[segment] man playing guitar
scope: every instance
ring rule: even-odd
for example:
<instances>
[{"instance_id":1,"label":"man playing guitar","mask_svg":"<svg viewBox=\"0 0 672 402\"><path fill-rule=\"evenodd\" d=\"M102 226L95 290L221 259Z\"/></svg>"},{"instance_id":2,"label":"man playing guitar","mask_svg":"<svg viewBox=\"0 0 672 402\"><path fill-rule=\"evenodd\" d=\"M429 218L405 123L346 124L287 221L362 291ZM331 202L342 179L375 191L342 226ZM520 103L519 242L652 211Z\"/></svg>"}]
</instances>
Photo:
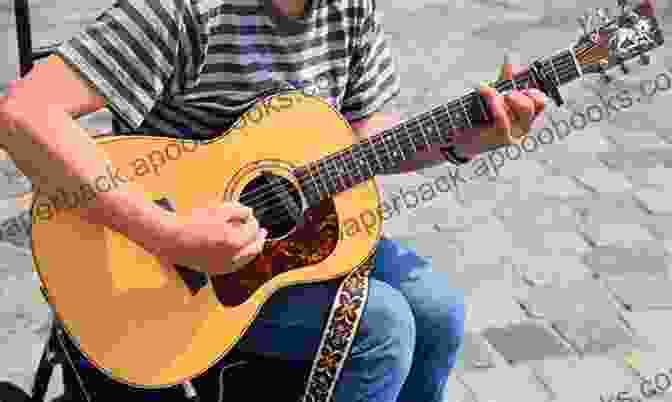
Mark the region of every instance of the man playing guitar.
<instances>
[{"instance_id":1,"label":"man playing guitar","mask_svg":"<svg viewBox=\"0 0 672 402\"><path fill-rule=\"evenodd\" d=\"M43 192L75 188L107 173L107 161L87 132L76 122L76 118L108 107L128 132L162 133L178 137L205 138L231 124L247 103L271 84L290 81L313 82L320 74L332 77L324 95L349 120L357 138L364 138L399 120L382 109L399 93L399 83L378 13L370 0L119 0L88 27L60 46L54 57L11 85L7 95L0 100L0 146L7 150L19 169ZM336 402L443 401L443 390L463 337L464 303L443 272L432 270L428 261L385 237L378 244L367 302L358 332L334 392ZM131 181L113 191L101 193L80 212L89 221L121 233L161 260L215 274L237 271L261 251L266 235L250 209L236 203L215 204L193 210L189 215L175 215L145 200ZM274 294L238 345L243 350L295 360L310 360L320 340L322 324L338 285L332 281L283 289ZM447 160L455 164L466 163L472 156L497 146L522 142L538 114L544 109L544 97L538 90L516 90L503 97L490 87L479 88L496 122L473 131L460 133L454 147L429 149L398 165L397 173L415 170ZM512 79L512 66L505 61L500 79Z\"/></svg>"}]
</instances>

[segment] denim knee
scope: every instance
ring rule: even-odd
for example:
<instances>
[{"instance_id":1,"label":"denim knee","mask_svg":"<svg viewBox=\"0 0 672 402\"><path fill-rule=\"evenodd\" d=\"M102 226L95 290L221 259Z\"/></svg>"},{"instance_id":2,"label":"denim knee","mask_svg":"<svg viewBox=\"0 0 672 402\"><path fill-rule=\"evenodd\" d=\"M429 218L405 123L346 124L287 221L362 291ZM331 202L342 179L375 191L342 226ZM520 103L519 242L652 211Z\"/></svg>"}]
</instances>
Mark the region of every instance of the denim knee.
<instances>
[{"instance_id":1,"label":"denim knee","mask_svg":"<svg viewBox=\"0 0 672 402\"><path fill-rule=\"evenodd\" d=\"M385 366L386 371L391 370L405 378L409 371L412 363L416 337L415 319L408 302L401 292L386 283L371 278L369 288L369 295L366 306L364 308L358 332L352 347L351 356L355 359L359 357L368 360L372 363L376 361Z\"/></svg>"}]
</instances>

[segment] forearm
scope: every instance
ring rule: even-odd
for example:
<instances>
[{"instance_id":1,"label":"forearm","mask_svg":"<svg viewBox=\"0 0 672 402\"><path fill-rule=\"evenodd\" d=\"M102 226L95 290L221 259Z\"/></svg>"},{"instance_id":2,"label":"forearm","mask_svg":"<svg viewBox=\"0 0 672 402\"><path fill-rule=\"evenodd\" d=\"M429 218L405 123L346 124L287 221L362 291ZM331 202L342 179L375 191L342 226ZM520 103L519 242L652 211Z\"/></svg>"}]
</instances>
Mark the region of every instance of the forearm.
<instances>
[{"instance_id":1,"label":"forearm","mask_svg":"<svg viewBox=\"0 0 672 402\"><path fill-rule=\"evenodd\" d=\"M39 193L41 201L60 193L80 195L83 185L93 189L96 178L108 176L108 158L101 148L96 145L87 132L62 108L47 105L37 102L31 105L2 98L0 102L0 145L7 151L20 171L31 180L35 193ZM172 217L169 213L146 201L131 183L117 185L113 191L97 192L94 199L78 205L83 217L90 222L103 225L121 233L147 250L155 250L168 235ZM41 219L35 219L37 225Z\"/></svg>"}]
</instances>

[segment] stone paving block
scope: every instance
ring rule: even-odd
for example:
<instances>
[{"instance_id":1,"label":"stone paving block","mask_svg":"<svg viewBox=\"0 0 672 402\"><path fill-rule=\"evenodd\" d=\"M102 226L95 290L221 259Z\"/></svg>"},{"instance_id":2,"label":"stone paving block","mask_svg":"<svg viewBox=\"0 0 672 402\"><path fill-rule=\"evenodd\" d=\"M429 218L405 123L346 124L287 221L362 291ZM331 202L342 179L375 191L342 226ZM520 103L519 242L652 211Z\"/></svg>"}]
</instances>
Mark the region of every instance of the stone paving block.
<instances>
[{"instance_id":1,"label":"stone paving block","mask_svg":"<svg viewBox=\"0 0 672 402\"><path fill-rule=\"evenodd\" d=\"M642 224L649 230L656 239L663 240L667 240L672 239L672 215L647 215L645 219L642 220Z\"/></svg>"},{"instance_id":2,"label":"stone paving block","mask_svg":"<svg viewBox=\"0 0 672 402\"><path fill-rule=\"evenodd\" d=\"M21 265L14 265L9 267L10 271L1 271L0 276L3 285L0 289L0 296L3 301L0 307L0 334L12 334L27 329L36 332L43 332L50 324L52 316L51 310L39 291L40 283L37 273L33 272L31 265L25 263ZM3 256L8 256L10 252L2 252Z\"/></svg>"},{"instance_id":3,"label":"stone paving block","mask_svg":"<svg viewBox=\"0 0 672 402\"><path fill-rule=\"evenodd\" d=\"M561 231L575 231L578 227L579 217L576 211L564 202L559 200L545 199L540 196L531 196L526 199L508 199L501 202L495 210L494 214L503 222L506 227L517 227L524 226L533 231L558 230Z\"/></svg>"},{"instance_id":4,"label":"stone paving block","mask_svg":"<svg viewBox=\"0 0 672 402\"><path fill-rule=\"evenodd\" d=\"M476 332L489 327L503 327L513 323L521 322L526 319L525 314L516 300L519 296L514 288L509 284L501 280L483 280L469 288L464 288L465 294L466 317L465 328Z\"/></svg>"},{"instance_id":5,"label":"stone paving block","mask_svg":"<svg viewBox=\"0 0 672 402\"><path fill-rule=\"evenodd\" d=\"M609 356L587 356L582 358L549 359L531 364L533 372L539 376L541 382L547 385L554 402L567 402L588 401L611 402L611 395L624 391L632 391L636 385L636 379L627 369L615 363Z\"/></svg>"},{"instance_id":6,"label":"stone paving block","mask_svg":"<svg viewBox=\"0 0 672 402\"><path fill-rule=\"evenodd\" d=\"M574 281L586 279L591 276L590 270L581 261L579 256L565 256L557 255L551 256L547 255L539 256L521 255L513 258L516 270L519 274L524 282L532 286L551 286L562 287Z\"/></svg>"},{"instance_id":7,"label":"stone paving block","mask_svg":"<svg viewBox=\"0 0 672 402\"><path fill-rule=\"evenodd\" d=\"M591 278L574 281L559 286L551 284L530 287L526 293L520 301L527 311L535 318L543 318L551 321L564 320L569 320L574 318L590 316L614 316L618 314L617 306L609 296L605 287L598 281Z\"/></svg>"},{"instance_id":8,"label":"stone paving block","mask_svg":"<svg viewBox=\"0 0 672 402\"><path fill-rule=\"evenodd\" d=\"M599 154L599 158L608 166L613 169L622 170L629 168L652 168L661 165L664 167L668 167L672 166L672 144L667 144L662 146L648 147L642 148L635 150L627 149L601 153Z\"/></svg>"},{"instance_id":9,"label":"stone paving block","mask_svg":"<svg viewBox=\"0 0 672 402\"><path fill-rule=\"evenodd\" d=\"M666 275L652 275L644 273L629 273L618 277L610 276L604 278L606 286L623 305L626 310L631 311L641 311L653 309L668 309L672 310L672 280Z\"/></svg>"},{"instance_id":10,"label":"stone paving block","mask_svg":"<svg viewBox=\"0 0 672 402\"><path fill-rule=\"evenodd\" d=\"M534 182L530 181L519 183L519 190L521 195L526 194L530 194L539 195L550 198L563 199L574 197L580 197L586 195L589 190L585 188L573 178L563 175L549 174Z\"/></svg>"},{"instance_id":11,"label":"stone paving block","mask_svg":"<svg viewBox=\"0 0 672 402\"><path fill-rule=\"evenodd\" d=\"M626 312L623 315L628 324L633 330L634 334L646 344L658 349L665 351L670 350L670 338L672 335L672 328L669 323L672 321L672 311L668 310L648 310L650 311ZM672 361L672 354L668 354L669 361Z\"/></svg>"},{"instance_id":12,"label":"stone paving block","mask_svg":"<svg viewBox=\"0 0 672 402\"><path fill-rule=\"evenodd\" d=\"M585 169L580 173L576 175L576 179L585 186L593 191L603 193L619 193L630 190L632 186L627 177L623 173L610 170L604 166L600 168L595 168Z\"/></svg>"},{"instance_id":13,"label":"stone paving block","mask_svg":"<svg viewBox=\"0 0 672 402\"><path fill-rule=\"evenodd\" d=\"M575 256L589 251L589 245L578 232L566 231L559 231L529 230L524 227L520 228L515 226L506 229L511 232L516 255L524 254L534 256Z\"/></svg>"},{"instance_id":14,"label":"stone paving block","mask_svg":"<svg viewBox=\"0 0 672 402\"><path fill-rule=\"evenodd\" d=\"M636 198L642 202L644 207L651 213L656 214L668 214L672 213L672 194L672 188L668 187L666 188L643 188L638 190L635 194Z\"/></svg>"},{"instance_id":15,"label":"stone paving block","mask_svg":"<svg viewBox=\"0 0 672 402\"><path fill-rule=\"evenodd\" d=\"M492 346L488 344L486 339L479 333L470 331L466 331L464 336L461 354L461 364L455 367L464 371L489 369L494 367L497 365L495 356L496 352L492 348Z\"/></svg>"},{"instance_id":16,"label":"stone paving block","mask_svg":"<svg viewBox=\"0 0 672 402\"><path fill-rule=\"evenodd\" d=\"M632 336L622 320L622 311L617 304L608 293L606 288L599 281L592 279L572 282L565 287L549 286L535 286L531 287L521 302L531 317L548 319L556 330L581 353L603 353L616 346L633 343Z\"/></svg>"},{"instance_id":17,"label":"stone paving block","mask_svg":"<svg viewBox=\"0 0 672 402\"><path fill-rule=\"evenodd\" d=\"M566 150L560 149L544 161L548 170L555 174L569 176L579 176L588 169L600 169L606 166L600 161L595 153L580 152L572 153Z\"/></svg>"},{"instance_id":18,"label":"stone paving block","mask_svg":"<svg viewBox=\"0 0 672 402\"><path fill-rule=\"evenodd\" d=\"M474 399L473 393L460 381L456 374L451 374L447 381L442 400L444 402L479 402Z\"/></svg>"},{"instance_id":19,"label":"stone paving block","mask_svg":"<svg viewBox=\"0 0 672 402\"><path fill-rule=\"evenodd\" d=\"M668 270L670 259L662 245L655 242L648 244L638 244L638 246L633 248L626 248L614 246L605 246L597 247L591 250L584 255L584 262L594 273L607 276L611 275L618 276L630 272L636 272L652 274L665 274Z\"/></svg>"},{"instance_id":20,"label":"stone paving block","mask_svg":"<svg viewBox=\"0 0 672 402\"><path fill-rule=\"evenodd\" d=\"M458 186L456 194L457 199L462 203L462 205L480 215L490 215L500 202L510 197L517 197L517 189L515 184L498 182L494 180L484 180L477 182L471 182Z\"/></svg>"},{"instance_id":21,"label":"stone paving block","mask_svg":"<svg viewBox=\"0 0 672 402\"><path fill-rule=\"evenodd\" d=\"M629 368L642 380L649 379L661 373L669 373L672 368L672 347L668 344L663 345L647 346L638 348L625 355L624 360L625 366Z\"/></svg>"},{"instance_id":22,"label":"stone paving block","mask_svg":"<svg viewBox=\"0 0 672 402\"><path fill-rule=\"evenodd\" d=\"M27 192L31 191L31 185L30 180L19 171L13 161L9 159L0 159L0 199L4 199Z\"/></svg>"},{"instance_id":23,"label":"stone paving block","mask_svg":"<svg viewBox=\"0 0 672 402\"><path fill-rule=\"evenodd\" d=\"M474 225L468 230L460 232L455 232L452 236L460 245L462 252L456 263L464 265L491 265L495 266L501 264L502 259L510 256L514 246L511 232L498 220L493 217L487 222Z\"/></svg>"},{"instance_id":24,"label":"stone paving block","mask_svg":"<svg viewBox=\"0 0 672 402\"><path fill-rule=\"evenodd\" d=\"M628 150L657 146L665 146L666 142L654 131L648 130L606 130L604 135L610 138L619 145ZM637 120L630 120L627 124L633 124Z\"/></svg>"},{"instance_id":25,"label":"stone paving block","mask_svg":"<svg viewBox=\"0 0 672 402\"><path fill-rule=\"evenodd\" d=\"M17 214L6 219L0 222L0 241L7 242L17 247L30 248L31 244L31 228L32 230L31 218L29 209L22 210L17 210Z\"/></svg>"},{"instance_id":26,"label":"stone paving block","mask_svg":"<svg viewBox=\"0 0 672 402\"><path fill-rule=\"evenodd\" d=\"M559 337L548 326L541 322L529 320L525 322L515 323L505 327L491 327L486 329L482 332L484 337L493 347L500 354L504 357L509 364L514 365L519 363L561 356L568 356L573 353L570 347Z\"/></svg>"},{"instance_id":27,"label":"stone paving block","mask_svg":"<svg viewBox=\"0 0 672 402\"><path fill-rule=\"evenodd\" d=\"M460 377L464 383L474 393L476 401L491 402L503 402L514 401L537 402L549 402L550 395L539 381L530 368L523 365L515 367L506 366L496 367L488 370L474 371L459 373Z\"/></svg>"},{"instance_id":28,"label":"stone paving block","mask_svg":"<svg viewBox=\"0 0 672 402\"><path fill-rule=\"evenodd\" d=\"M629 192L625 193L612 193L600 194L598 193L590 194L585 197L578 197L563 201L572 208L577 211L583 222L587 224L594 223L630 223L639 224L650 217L645 210L641 208L641 204L633 197L632 193Z\"/></svg>"},{"instance_id":29,"label":"stone paving block","mask_svg":"<svg viewBox=\"0 0 672 402\"><path fill-rule=\"evenodd\" d=\"M546 159L551 165L561 167L565 166L567 162L571 161L571 156L575 155L581 157L587 156L593 159L595 154L615 150L614 146L601 135L599 128L586 128L582 130L571 129L570 134L558 142L558 133L561 129L564 133L564 122L570 122L571 113L564 112L547 114L543 125L554 132L555 136L555 140L553 144L546 146L559 150L555 154Z\"/></svg>"},{"instance_id":30,"label":"stone paving block","mask_svg":"<svg viewBox=\"0 0 672 402\"><path fill-rule=\"evenodd\" d=\"M634 168L630 167L625 169L624 173L628 178L628 180L638 187L663 187L670 186L669 179L672 175L672 168L664 166L661 162L655 165L655 166L647 168Z\"/></svg>"},{"instance_id":31,"label":"stone paving block","mask_svg":"<svg viewBox=\"0 0 672 402\"><path fill-rule=\"evenodd\" d=\"M589 354L603 354L608 352L614 348L619 347L635 345L636 341L632 336L627 327L619 320L613 318L601 317L595 317L593 318L578 318L570 320L560 320L553 323L554 328L559 331L568 342L571 343L578 352L584 355Z\"/></svg>"},{"instance_id":32,"label":"stone paving block","mask_svg":"<svg viewBox=\"0 0 672 402\"><path fill-rule=\"evenodd\" d=\"M486 159L491 166L491 171L499 178L508 182L515 181L525 181L530 180L534 181L541 180L547 173L546 169L537 161L533 159L528 159L526 154L522 153L518 156L514 153L515 147L505 147L495 151L492 155L487 156Z\"/></svg>"},{"instance_id":33,"label":"stone paving block","mask_svg":"<svg viewBox=\"0 0 672 402\"><path fill-rule=\"evenodd\" d=\"M0 356L2 356L2 364L0 364L0 379L7 379L27 392L31 391L34 375L41 357L43 349L47 339L46 335L37 335L25 330L8 336L2 336L0 344Z\"/></svg>"},{"instance_id":34,"label":"stone paving block","mask_svg":"<svg viewBox=\"0 0 672 402\"><path fill-rule=\"evenodd\" d=\"M446 195L437 198L408 213L406 217L393 217L385 222L386 228L388 224L396 225L399 222L406 220L408 225L414 227L418 225L421 230L431 226L432 230L449 232L464 231L477 224L489 222L491 216L480 214L476 211L466 208L461 204L451 195Z\"/></svg>"},{"instance_id":35,"label":"stone paving block","mask_svg":"<svg viewBox=\"0 0 672 402\"><path fill-rule=\"evenodd\" d=\"M613 246L627 248L631 248L643 243L649 243L655 240L650 231L646 229L643 225L631 223L602 223L598 224L585 225L581 230L591 242L592 246Z\"/></svg>"}]
</instances>

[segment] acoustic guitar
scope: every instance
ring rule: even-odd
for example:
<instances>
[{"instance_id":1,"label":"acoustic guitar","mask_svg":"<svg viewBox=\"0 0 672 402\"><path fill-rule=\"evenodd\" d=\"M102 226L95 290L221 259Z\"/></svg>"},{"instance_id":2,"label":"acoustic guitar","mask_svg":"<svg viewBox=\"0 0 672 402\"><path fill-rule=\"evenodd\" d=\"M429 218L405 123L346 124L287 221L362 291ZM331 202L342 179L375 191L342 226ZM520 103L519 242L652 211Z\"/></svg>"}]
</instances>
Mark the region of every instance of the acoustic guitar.
<instances>
[{"instance_id":1,"label":"acoustic guitar","mask_svg":"<svg viewBox=\"0 0 672 402\"><path fill-rule=\"evenodd\" d=\"M133 166L135 175L131 177L146 193L147 199L180 213L203 205L211 200L236 201L253 208L261 226L270 232L262 253L244 268L232 274L209 276L187 267L164 267L149 253L117 232L84 221L73 211L63 210L44 220L46 194L36 193L32 203L34 269L38 272L45 296L69 336L91 363L112 379L143 388L161 388L183 383L205 372L233 348L257 316L262 306L276 290L293 285L324 281L345 276L366 261L373 252L380 237L382 219L377 188L373 178L424 147L451 144L450 130L472 127L493 120L480 95L474 90L446 104L438 105L368 139L357 143L347 120L323 99L290 89L256 101L231 127L214 139L202 142L141 135L104 136L95 140L115 166ZM627 73L626 62L638 57L642 65L651 62L647 52L663 44L663 36L649 1L633 7L624 5L613 17L604 9L580 19L584 30L575 44L546 58L539 59L512 79L492 84L503 94L516 88L538 88L558 104L563 104L557 88L590 73L609 77L606 71L618 65ZM366 230L350 230L342 223L367 216ZM143 161L147 175L138 173Z\"/></svg>"}]
</instances>

